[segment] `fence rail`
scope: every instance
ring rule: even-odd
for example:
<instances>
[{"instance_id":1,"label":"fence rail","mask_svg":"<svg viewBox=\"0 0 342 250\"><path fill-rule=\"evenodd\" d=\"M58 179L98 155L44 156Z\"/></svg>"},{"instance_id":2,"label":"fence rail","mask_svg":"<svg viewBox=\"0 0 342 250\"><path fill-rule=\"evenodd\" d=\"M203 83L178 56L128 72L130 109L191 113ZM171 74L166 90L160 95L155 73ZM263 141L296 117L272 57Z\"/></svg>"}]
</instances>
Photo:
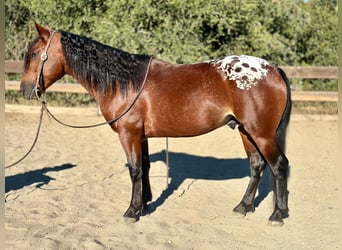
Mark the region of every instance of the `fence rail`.
<instances>
[{"instance_id":1,"label":"fence rail","mask_svg":"<svg viewBox=\"0 0 342 250\"><path fill-rule=\"evenodd\" d=\"M319 79L338 79L338 67L332 67L310 66L303 67L295 66L281 66L289 78ZM308 91L292 91L292 99L295 101L330 101L334 102L338 101L338 92ZM78 84L66 83L58 83L53 85L48 89L51 91L59 92L80 93L87 93L83 87ZM22 61L5 61L5 73L22 73L23 71L24 65ZM5 81L5 90L20 90L20 82L16 81Z\"/></svg>"}]
</instances>

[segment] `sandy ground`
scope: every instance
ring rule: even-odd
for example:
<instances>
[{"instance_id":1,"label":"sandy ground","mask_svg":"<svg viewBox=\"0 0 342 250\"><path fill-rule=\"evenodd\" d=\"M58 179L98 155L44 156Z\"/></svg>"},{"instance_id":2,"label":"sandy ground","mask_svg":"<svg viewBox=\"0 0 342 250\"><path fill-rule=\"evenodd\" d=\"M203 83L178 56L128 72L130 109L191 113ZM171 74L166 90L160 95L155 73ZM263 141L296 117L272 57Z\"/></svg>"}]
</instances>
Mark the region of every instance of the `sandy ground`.
<instances>
[{"instance_id":1,"label":"sandy ground","mask_svg":"<svg viewBox=\"0 0 342 250\"><path fill-rule=\"evenodd\" d=\"M131 188L128 171L124 165L126 161L116 134L107 126L90 129L74 129L62 127L45 116L37 145L27 159L15 167L6 170L5 237L5 249L338 249L338 242L336 217L338 213L336 201L338 189L336 169L337 165L337 118L319 120L297 116L292 119L289 130L287 154L291 164L291 176L289 180L289 200L290 216L282 227L272 227L266 223L272 211L272 195L269 191L268 176L263 177L256 203L256 211L244 217L234 214L232 210L240 201L249 180L248 165L238 133L225 127L200 137L190 138L169 139L170 160L169 183L167 188L167 168L165 162L165 139L150 139L151 169L151 183L154 197L150 207L150 213L142 217L139 222L131 224L125 222L122 216L129 204ZM6 165L12 163L25 153L32 143L35 133L39 116L39 108L21 107L8 105L6 109L5 136ZM64 121L75 124L89 124L103 120L96 115L96 110L89 109L57 109L53 111Z\"/></svg>"}]
</instances>

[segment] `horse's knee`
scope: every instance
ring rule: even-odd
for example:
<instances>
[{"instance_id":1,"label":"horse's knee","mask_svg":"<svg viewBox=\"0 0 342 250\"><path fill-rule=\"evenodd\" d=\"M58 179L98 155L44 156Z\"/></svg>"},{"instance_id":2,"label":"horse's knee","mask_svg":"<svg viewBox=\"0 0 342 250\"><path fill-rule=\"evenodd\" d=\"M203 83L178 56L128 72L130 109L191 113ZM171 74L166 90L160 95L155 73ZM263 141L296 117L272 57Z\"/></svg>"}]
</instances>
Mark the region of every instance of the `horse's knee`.
<instances>
[{"instance_id":1,"label":"horse's knee","mask_svg":"<svg viewBox=\"0 0 342 250\"><path fill-rule=\"evenodd\" d=\"M277 161L273 164L271 164L271 169L273 173L276 178L287 178L287 177L289 173L289 163L287 159L284 155L279 155Z\"/></svg>"},{"instance_id":2,"label":"horse's knee","mask_svg":"<svg viewBox=\"0 0 342 250\"><path fill-rule=\"evenodd\" d=\"M257 177L260 178L262 173L266 166L266 162L265 161L262 157L258 152L255 152L251 154L249 158L250 168L251 174L253 177Z\"/></svg>"},{"instance_id":3,"label":"horse's knee","mask_svg":"<svg viewBox=\"0 0 342 250\"><path fill-rule=\"evenodd\" d=\"M275 177L278 178L286 177L288 172L288 168L289 162L284 153L280 151L276 143L269 139L267 140L263 140L259 139L257 143L259 149L263 157L269 165L272 172Z\"/></svg>"},{"instance_id":4,"label":"horse's knee","mask_svg":"<svg viewBox=\"0 0 342 250\"><path fill-rule=\"evenodd\" d=\"M127 168L128 167L130 174L131 178L133 181L140 180L141 180L141 179L143 172L141 168L142 167L137 166L136 164L126 163Z\"/></svg>"}]
</instances>

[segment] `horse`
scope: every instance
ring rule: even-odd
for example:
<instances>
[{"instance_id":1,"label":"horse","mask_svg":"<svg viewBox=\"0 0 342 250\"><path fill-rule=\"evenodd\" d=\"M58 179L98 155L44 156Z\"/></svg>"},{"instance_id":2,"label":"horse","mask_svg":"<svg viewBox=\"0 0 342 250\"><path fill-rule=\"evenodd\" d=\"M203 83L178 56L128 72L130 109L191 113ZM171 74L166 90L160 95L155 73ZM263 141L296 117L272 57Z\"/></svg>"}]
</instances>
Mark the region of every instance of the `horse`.
<instances>
[{"instance_id":1,"label":"horse","mask_svg":"<svg viewBox=\"0 0 342 250\"><path fill-rule=\"evenodd\" d=\"M24 71L21 82L20 89L25 98L39 98L55 82L66 74L76 79L95 99L103 116L113 131L117 133L122 147L126 155L132 187L130 204L123 216L128 221L138 221L148 208L148 203L153 200L149 178L150 163L148 145L148 138L157 137L190 137L204 134L226 125L233 129L237 129L240 135L249 161L250 179L244 195L233 211L244 215L255 210L254 203L256 192L265 168L269 165L273 186L273 211L268 220L270 224L284 224L283 219L289 216L287 183L288 179L289 162L285 154L285 140L291 112L290 82L281 68L261 58L246 55L232 56L189 64L172 64L147 55L132 54L85 37L60 30L53 30L35 23L38 37L30 44L24 60ZM119 117L113 122L113 117Z\"/></svg>"}]
</instances>

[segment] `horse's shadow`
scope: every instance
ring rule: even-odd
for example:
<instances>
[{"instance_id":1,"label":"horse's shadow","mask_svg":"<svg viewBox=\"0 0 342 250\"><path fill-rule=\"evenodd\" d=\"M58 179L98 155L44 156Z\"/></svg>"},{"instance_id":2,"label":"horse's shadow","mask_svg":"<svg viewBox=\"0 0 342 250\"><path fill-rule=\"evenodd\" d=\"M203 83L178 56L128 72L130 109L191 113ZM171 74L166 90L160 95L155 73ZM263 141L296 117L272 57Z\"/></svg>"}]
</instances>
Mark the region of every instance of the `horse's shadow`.
<instances>
[{"instance_id":1,"label":"horse's shadow","mask_svg":"<svg viewBox=\"0 0 342 250\"><path fill-rule=\"evenodd\" d=\"M170 182L168 186L157 199L150 203L148 209L148 213L152 213L168 199L180 186L186 179L219 180L226 180L243 178L251 176L250 174L248 159L235 158L237 159L220 159L212 157L206 157L193 155L182 153L169 152L169 176ZM268 167L265 172L259 186L258 195L255 200L255 206L257 207L268 194L270 190ZM151 162L161 161L165 161L166 155L164 149L163 151L150 155ZM243 195L241 194L241 199Z\"/></svg>"},{"instance_id":2,"label":"horse's shadow","mask_svg":"<svg viewBox=\"0 0 342 250\"><path fill-rule=\"evenodd\" d=\"M72 168L76 166L76 165L68 163L58 166L50 167L46 167L44 168L23 173L5 177L5 191L6 193L12 191L18 190L26 186L28 186L37 183L36 187L39 188L44 185L48 184L51 180L55 180L47 175L45 174L48 172L55 171L60 171Z\"/></svg>"}]
</instances>

